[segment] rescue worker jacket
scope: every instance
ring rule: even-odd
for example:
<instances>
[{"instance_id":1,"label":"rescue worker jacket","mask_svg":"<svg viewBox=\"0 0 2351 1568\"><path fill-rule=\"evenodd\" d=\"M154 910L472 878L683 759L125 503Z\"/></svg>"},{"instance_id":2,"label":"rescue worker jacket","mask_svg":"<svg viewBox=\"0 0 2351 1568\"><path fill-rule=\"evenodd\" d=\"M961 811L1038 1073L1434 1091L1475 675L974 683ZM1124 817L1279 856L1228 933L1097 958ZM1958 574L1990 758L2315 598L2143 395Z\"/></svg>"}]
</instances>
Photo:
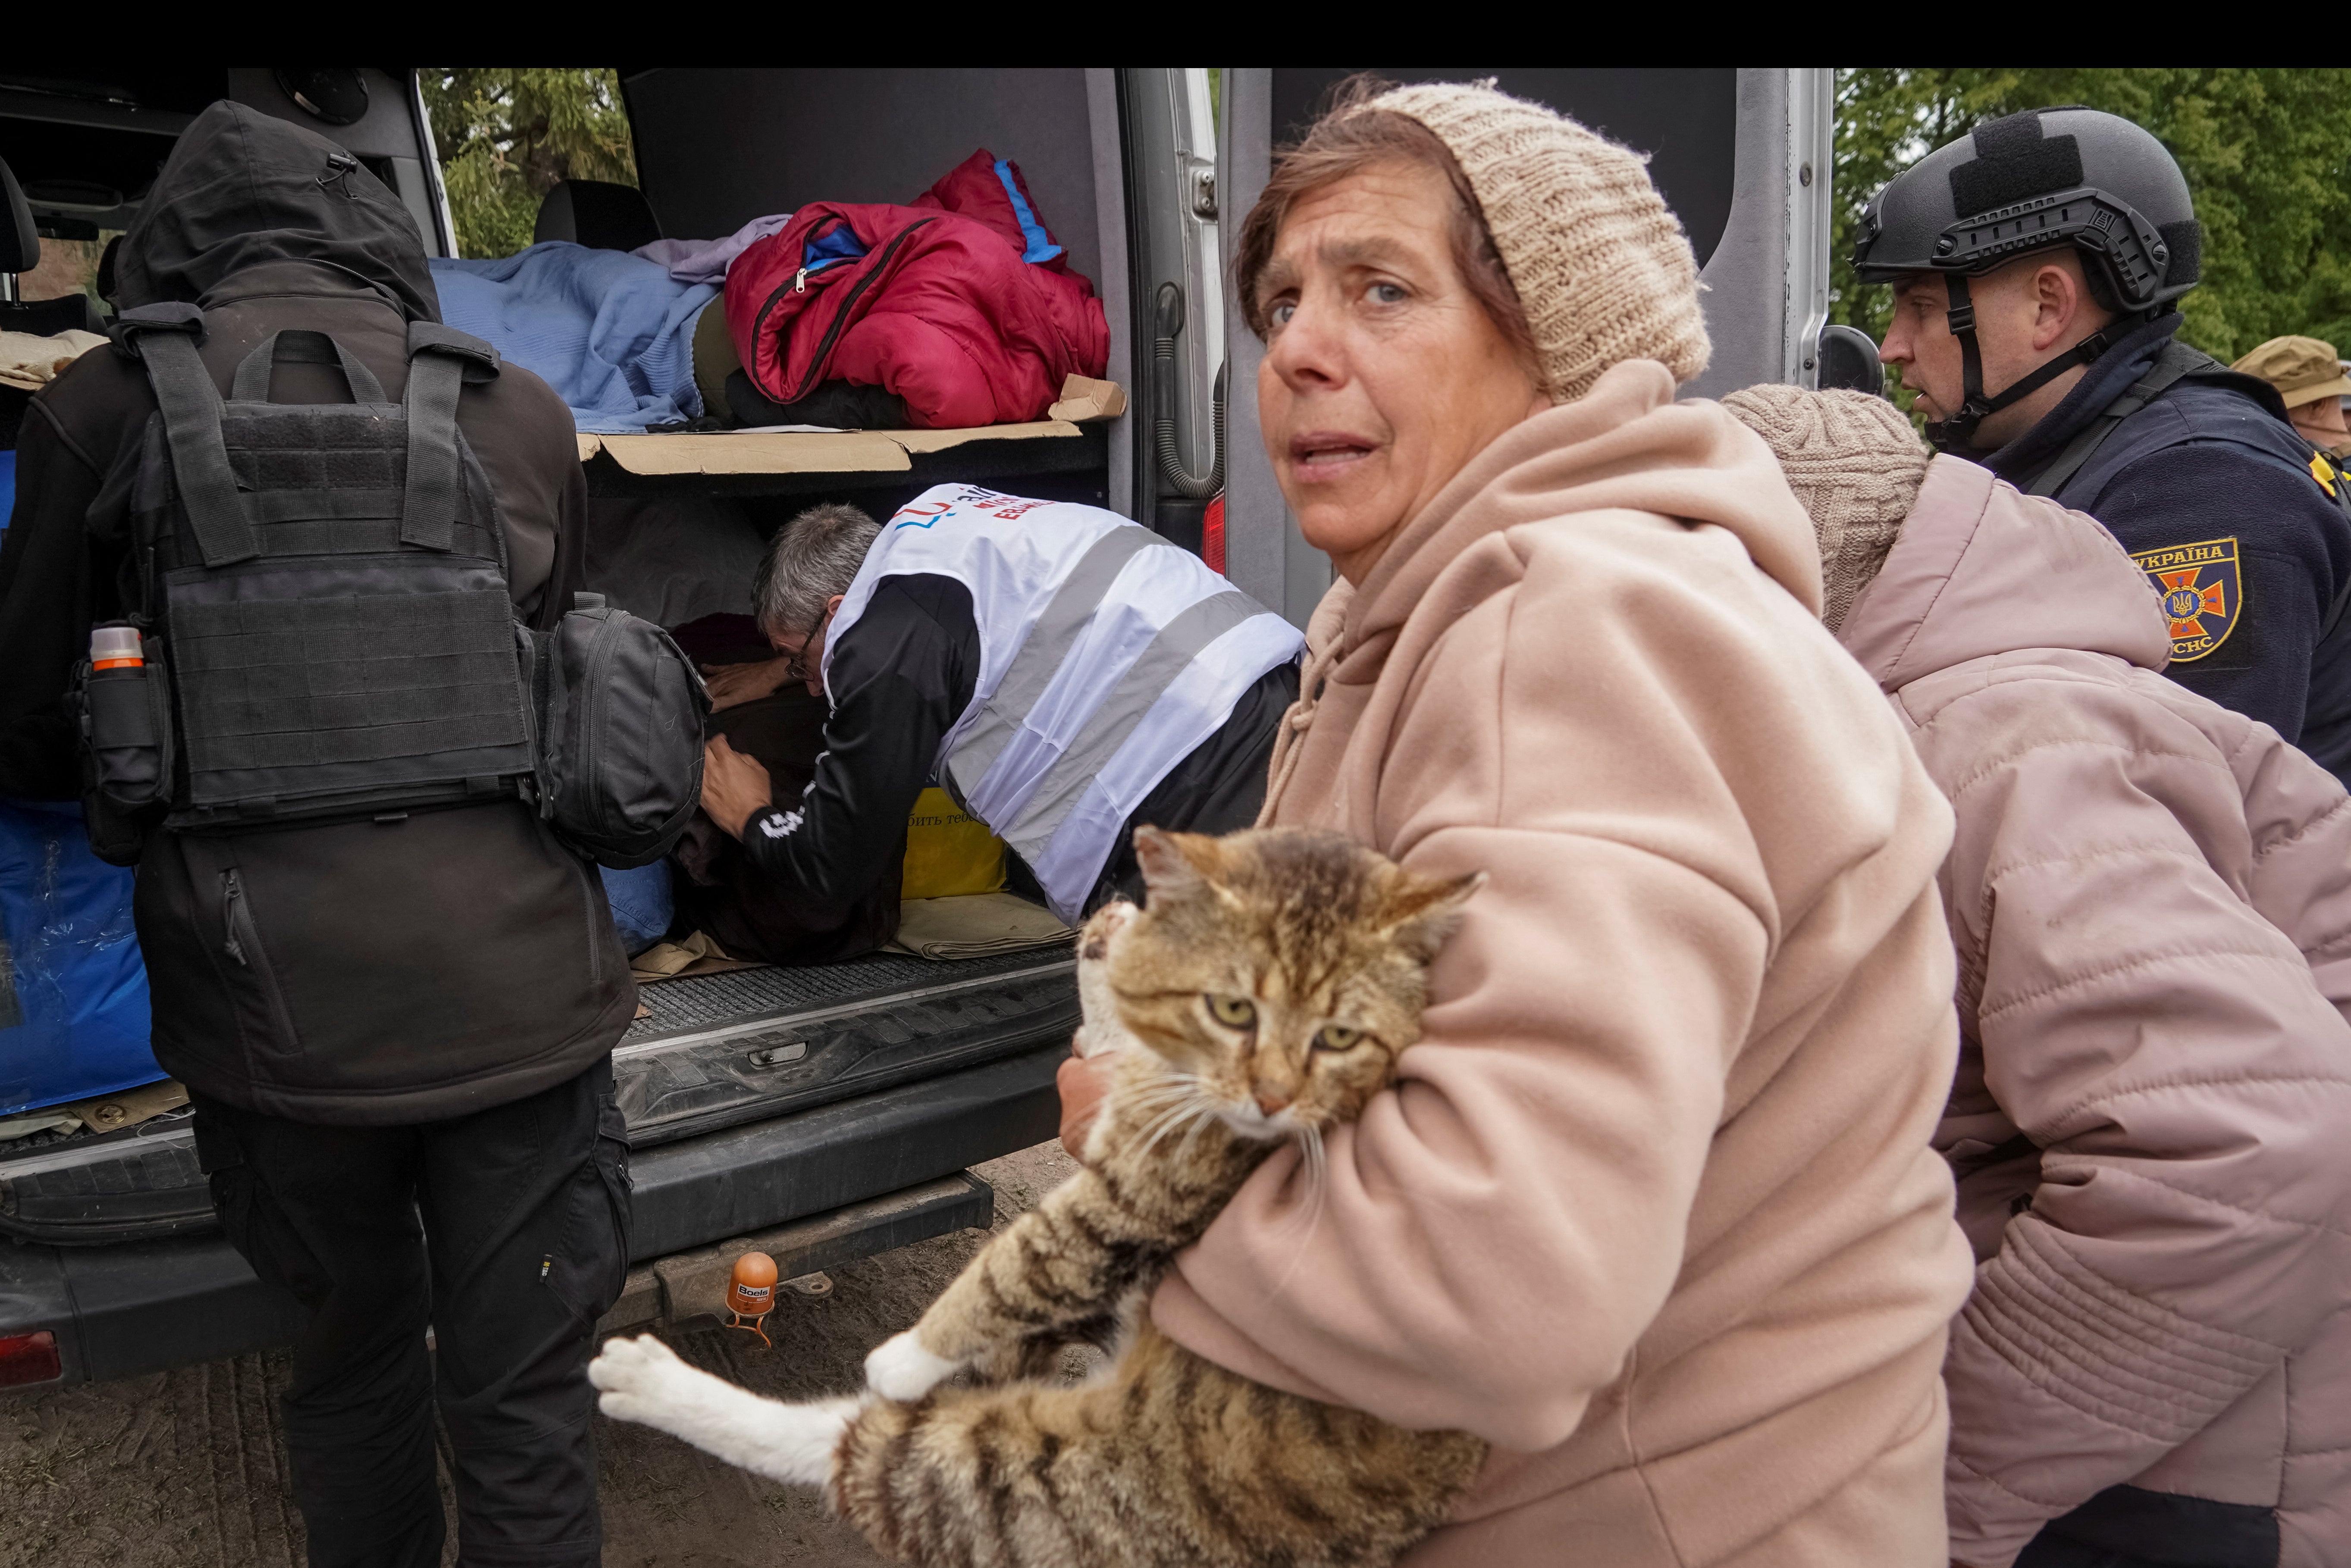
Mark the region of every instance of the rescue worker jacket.
<instances>
[{"instance_id":1,"label":"rescue worker jacket","mask_svg":"<svg viewBox=\"0 0 2351 1568\"><path fill-rule=\"evenodd\" d=\"M2274 388L2212 364L2175 380L2126 414L2061 483L2043 485L2075 441L2108 414L2171 349L2182 318L2171 312L2121 336L2049 415L1980 462L2013 485L2094 516L2117 538L2167 601L2173 652L2165 674L2190 690L2269 725L2341 779L2351 779L2351 519L2331 475L2314 466L2314 451L2288 422Z\"/></svg>"},{"instance_id":2,"label":"rescue worker jacket","mask_svg":"<svg viewBox=\"0 0 2351 1568\"><path fill-rule=\"evenodd\" d=\"M1178 546L1101 508L1012 497L972 486L937 486L885 524L832 621L822 662L833 714L824 755L799 806L756 814L743 831L746 848L765 871L838 903L856 896L883 871L914 796L933 776L1019 856L1055 912L1072 921L1113 894L1103 874L1124 852L1134 821L1212 831L1246 825L1263 789L1264 764L1281 707L1294 692L1301 634Z\"/></svg>"}]
</instances>

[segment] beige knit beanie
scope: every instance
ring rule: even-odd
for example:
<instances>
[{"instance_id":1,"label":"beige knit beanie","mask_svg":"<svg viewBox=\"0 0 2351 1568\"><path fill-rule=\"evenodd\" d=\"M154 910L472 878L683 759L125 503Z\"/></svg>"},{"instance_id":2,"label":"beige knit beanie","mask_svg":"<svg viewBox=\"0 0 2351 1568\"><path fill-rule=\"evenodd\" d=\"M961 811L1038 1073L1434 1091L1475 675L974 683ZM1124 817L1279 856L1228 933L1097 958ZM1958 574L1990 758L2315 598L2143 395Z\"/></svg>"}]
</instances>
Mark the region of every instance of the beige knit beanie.
<instances>
[{"instance_id":1,"label":"beige knit beanie","mask_svg":"<svg viewBox=\"0 0 2351 1568\"><path fill-rule=\"evenodd\" d=\"M1410 117L1440 139L1464 171L1529 322L1549 392L1560 403L1580 397L1614 364L1641 357L1659 361L1679 382L1694 379L1708 363L1710 346L1698 297L1698 270L1688 240L1648 177L1645 158L1540 105L1510 97L1485 84L1425 84L1389 90L1365 107Z\"/></svg>"},{"instance_id":2,"label":"beige knit beanie","mask_svg":"<svg viewBox=\"0 0 2351 1568\"><path fill-rule=\"evenodd\" d=\"M1931 455L1903 413L1884 398L1850 391L1811 392L1783 384L1759 384L1724 397L1725 409L1765 439L1792 490L1814 523L1825 580L1823 622L1833 632L1840 629L1854 601L1878 572L1917 497Z\"/></svg>"}]
</instances>

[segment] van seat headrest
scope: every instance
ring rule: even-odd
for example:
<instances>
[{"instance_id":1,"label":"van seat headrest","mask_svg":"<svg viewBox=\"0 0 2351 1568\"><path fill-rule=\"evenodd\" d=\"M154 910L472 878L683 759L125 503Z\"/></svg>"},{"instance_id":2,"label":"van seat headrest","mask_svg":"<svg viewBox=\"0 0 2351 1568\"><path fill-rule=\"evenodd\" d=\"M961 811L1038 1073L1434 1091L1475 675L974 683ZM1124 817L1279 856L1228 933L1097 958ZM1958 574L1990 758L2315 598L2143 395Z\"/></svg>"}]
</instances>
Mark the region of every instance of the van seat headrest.
<instances>
[{"instance_id":1,"label":"van seat headrest","mask_svg":"<svg viewBox=\"0 0 2351 1568\"><path fill-rule=\"evenodd\" d=\"M40 244L31 208L21 188L5 161L0 161L0 196L5 196L7 212L0 221L0 273L24 273L33 270L40 260Z\"/></svg>"},{"instance_id":2,"label":"van seat headrest","mask_svg":"<svg viewBox=\"0 0 2351 1568\"><path fill-rule=\"evenodd\" d=\"M563 180L553 186L543 199L535 226L534 243L561 240L601 249L633 250L662 237L652 210L638 188L611 183L584 180Z\"/></svg>"}]
</instances>

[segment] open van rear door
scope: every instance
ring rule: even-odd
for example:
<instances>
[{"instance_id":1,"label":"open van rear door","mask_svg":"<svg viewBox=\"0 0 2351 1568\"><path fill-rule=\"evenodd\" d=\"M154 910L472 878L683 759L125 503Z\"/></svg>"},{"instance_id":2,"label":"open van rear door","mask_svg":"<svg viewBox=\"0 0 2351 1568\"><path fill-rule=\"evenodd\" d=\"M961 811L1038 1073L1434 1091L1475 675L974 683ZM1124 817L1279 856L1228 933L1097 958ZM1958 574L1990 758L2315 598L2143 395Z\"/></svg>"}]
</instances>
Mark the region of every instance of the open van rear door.
<instances>
[{"instance_id":1,"label":"open van rear door","mask_svg":"<svg viewBox=\"0 0 2351 1568\"><path fill-rule=\"evenodd\" d=\"M1814 386L1827 297L1833 123L1832 73L1824 68L1373 68L1392 82L1493 78L1503 91L1545 103L1650 156L1652 176L1690 235L1707 291L1701 296L1715 351L1709 370L1683 392L1708 397L1765 381ZM1226 456L1226 572L1238 585L1301 626L1331 580L1328 560L1306 543L1287 511L1257 435L1256 379L1263 348L1244 323L1228 267L1224 313L1229 442ZM1269 178L1273 148L1301 136L1331 87L1355 68L1225 69L1216 193L1234 231Z\"/></svg>"}]
</instances>

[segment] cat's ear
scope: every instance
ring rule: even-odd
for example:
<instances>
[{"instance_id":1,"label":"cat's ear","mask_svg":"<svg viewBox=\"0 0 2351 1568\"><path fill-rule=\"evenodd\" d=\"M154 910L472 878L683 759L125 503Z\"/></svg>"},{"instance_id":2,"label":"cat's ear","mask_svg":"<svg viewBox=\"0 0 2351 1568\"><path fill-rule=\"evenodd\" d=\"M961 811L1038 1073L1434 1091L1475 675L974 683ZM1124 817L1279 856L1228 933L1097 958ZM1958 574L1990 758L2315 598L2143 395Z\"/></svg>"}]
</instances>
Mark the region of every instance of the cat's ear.
<instances>
[{"instance_id":1,"label":"cat's ear","mask_svg":"<svg viewBox=\"0 0 2351 1568\"><path fill-rule=\"evenodd\" d=\"M1137 859L1150 899L1180 899L1194 895L1212 881L1222 867L1215 840L1205 835L1172 832L1143 824L1134 830L1134 841Z\"/></svg>"},{"instance_id":2,"label":"cat's ear","mask_svg":"<svg viewBox=\"0 0 2351 1568\"><path fill-rule=\"evenodd\" d=\"M1432 959L1459 924L1462 907L1489 880L1487 873L1479 872L1458 878L1429 877L1397 867L1390 874L1382 910L1382 925L1388 936L1425 962Z\"/></svg>"}]
</instances>

